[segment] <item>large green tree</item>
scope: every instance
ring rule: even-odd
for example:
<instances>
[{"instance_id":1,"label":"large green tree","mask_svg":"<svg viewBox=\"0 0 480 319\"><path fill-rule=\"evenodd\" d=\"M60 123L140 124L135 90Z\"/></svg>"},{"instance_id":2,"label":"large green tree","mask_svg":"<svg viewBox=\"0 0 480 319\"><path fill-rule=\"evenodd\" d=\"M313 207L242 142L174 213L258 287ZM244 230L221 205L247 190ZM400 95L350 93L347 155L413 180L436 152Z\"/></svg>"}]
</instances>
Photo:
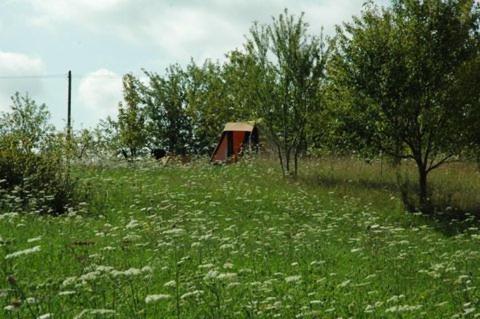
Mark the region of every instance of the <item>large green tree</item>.
<instances>
[{"instance_id":1,"label":"large green tree","mask_svg":"<svg viewBox=\"0 0 480 319\"><path fill-rule=\"evenodd\" d=\"M165 147L173 154L184 154L189 149L189 145L191 134L191 127L190 120L186 113L186 87L187 81L186 74L179 65L170 65L163 76L156 73L145 72L149 80L149 84L143 87L142 99L146 106L146 111L148 128L150 143L157 147Z\"/></svg>"},{"instance_id":2,"label":"large green tree","mask_svg":"<svg viewBox=\"0 0 480 319\"><path fill-rule=\"evenodd\" d=\"M241 121L252 120L252 108L243 103L242 96L238 90L242 75L239 70L243 67L230 58L224 64L216 63L208 60L202 65L198 65L192 62L187 67L188 80L187 87L187 99L188 103L187 112L192 122L192 140L195 150L199 153L211 153L213 150L226 122L233 121Z\"/></svg>"},{"instance_id":3,"label":"large green tree","mask_svg":"<svg viewBox=\"0 0 480 319\"><path fill-rule=\"evenodd\" d=\"M314 115L319 111L322 106L320 95L325 76L325 68L327 53L322 37L311 36L307 32L309 28L302 15L298 17L292 16L286 11L273 19L272 25L260 25L256 24L251 28L250 35L245 47L247 54L244 64L247 71L244 87L250 97L251 106L255 109L257 116L263 120L263 124L271 140L276 147L282 170L285 175L297 175L298 169L298 158L306 143L308 130Z\"/></svg>"},{"instance_id":4,"label":"large green tree","mask_svg":"<svg viewBox=\"0 0 480 319\"><path fill-rule=\"evenodd\" d=\"M145 116L144 111L141 106L141 101L140 90L141 84L139 80L130 74L126 74L123 78L123 84L124 102L120 102L119 105L118 124L119 138L121 145L129 149L129 155L124 151L125 157L131 156L132 158L137 156L138 151L146 144Z\"/></svg>"},{"instance_id":5,"label":"large green tree","mask_svg":"<svg viewBox=\"0 0 480 319\"><path fill-rule=\"evenodd\" d=\"M54 127L49 123L50 115L45 104L37 104L28 94L22 95L18 92L11 97L12 103L10 112L4 112L0 114L0 135L5 138L12 137L10 140L18 150L24 153L29 153L43 149L48 143L48 139L53 135Z\"/></svg>"},{"instance_id":6,"label":"large green tree","mask_svg":"<svg viewBox=\"0 0 480 319\"><path fill-rule=\"evenodd\" d=\"M479 6L472 0L396 0L387 8L379 8L370 4L366 6L360 17L355 17L353 22L345 24L338 32L335 53L331 61L329 73L336 89L337 97L344 112L341 118L347 135L362 145L391 156L396 160L413 159L418 169L418 184L419 210L428 211L432 209L427 179L429 173L459 154L469 142L465 130L465 125L470 119L472 104L459 97L465 92L459 81L466 82L464 68L473 63L478 56L479 32Z\"/></svg>"}]
</instances>

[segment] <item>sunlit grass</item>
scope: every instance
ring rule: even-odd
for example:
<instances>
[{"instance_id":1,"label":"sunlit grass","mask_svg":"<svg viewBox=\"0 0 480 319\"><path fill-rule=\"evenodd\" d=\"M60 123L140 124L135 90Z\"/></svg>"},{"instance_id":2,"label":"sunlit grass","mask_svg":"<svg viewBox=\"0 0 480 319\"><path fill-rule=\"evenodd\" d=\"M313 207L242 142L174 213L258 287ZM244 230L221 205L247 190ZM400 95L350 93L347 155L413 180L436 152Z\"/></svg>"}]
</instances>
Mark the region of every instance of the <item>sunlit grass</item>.
<instances>
[{"instance_id":1,"label":"sunlit grass","mask_svg":"<svg viewBox=\"0 0 480 319\"><path fill-rule=\"evenodd\" d=\"M359 159L338 157L334 158L326 158L306 160L302 169L302 180L310 185L333 189L342 194L353 195L367 200L371 200L383 205L387 196L397 197L399 193L397 182L397 171L400 170L402 181L408 180L414 192L418 182L416 168L413 162L404 162L399 169L395 168L386 160L376 160L369 162ZM429 176L429 187L432 194L432 201L441 209L454 209L469 213L480 214L480 170L476 163L457 162L445 165L431 172Z\"/></svg>"},{"instance_id":2,"label":"sunlit grass","mask_svg":"<svg viewBox=\"0 0 480 319\"><path fill-rule=\"evenodd\" d=\"M275 163L260 161L221 167L201 162L183 166L162 166L155 163L77 169L82 181L92 185L94 193L87 213L72 213L68 216L56 217L5 213L0 215L1 269L0 313L6 318L49 318L125 318L387 318L429 318L472 317L477 313L479 293L478 287L480 254L478 248L480 236L478 229L473 227L453 234L420 216L405 213L393 189L364 186L362 179L372 184L379 179L373 173L379 167L353 163L308 163L303 168L303 176L312 176L318 183L282 180ZM456 175L448 177L440 175L434 178L456 180ZM472 172L466 169L464 175L473 179ZM387 167L381 176L390 176ZM320 177L328 174L328 183Z\"/></svg>"}]
</instances>

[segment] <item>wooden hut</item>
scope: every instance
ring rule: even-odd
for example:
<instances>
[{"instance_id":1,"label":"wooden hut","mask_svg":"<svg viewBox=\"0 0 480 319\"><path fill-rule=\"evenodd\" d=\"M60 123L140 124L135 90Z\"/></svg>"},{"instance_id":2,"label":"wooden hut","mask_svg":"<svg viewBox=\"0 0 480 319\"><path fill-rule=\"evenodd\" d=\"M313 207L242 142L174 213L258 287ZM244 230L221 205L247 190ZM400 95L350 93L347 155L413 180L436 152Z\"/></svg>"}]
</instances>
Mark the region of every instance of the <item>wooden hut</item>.
<instances>
[{"instance_id":1,"label":"wooden hut","mask_svg":"<svg viewBox=\"0 0 480 319\"><path fill-rule=\"evenodd\" d=\"M219 141L211 158L211 162L234 162L245 152L257 151L259 140L258 130L254 122L232 122L226 124Z\"/></svg>"}]
</instances>

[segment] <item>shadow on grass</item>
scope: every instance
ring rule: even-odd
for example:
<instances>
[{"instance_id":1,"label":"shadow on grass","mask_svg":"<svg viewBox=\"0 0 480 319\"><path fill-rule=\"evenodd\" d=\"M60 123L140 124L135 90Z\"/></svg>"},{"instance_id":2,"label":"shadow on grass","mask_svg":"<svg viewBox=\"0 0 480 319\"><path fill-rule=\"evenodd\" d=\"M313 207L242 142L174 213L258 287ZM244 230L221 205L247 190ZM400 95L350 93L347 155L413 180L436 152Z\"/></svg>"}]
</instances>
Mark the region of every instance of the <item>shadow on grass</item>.
<instances>
[{"instance_id":1,"label":"shadow on grass","mask_svg":"<svg viewBox=\"0 0 480 319\"><path fill-rule=\"evenodd\" d=\"M419 217L406 220L407 226L418 226L418 223L429 226L446 236L454 236L465 233L469 231L480 229L480 205L468 207L458 207L454 204L444 199L438 200L433 207L433 212L426 214L416 213L416 205L403 198L402 202L406 210L413 213L411 214ZM385 192L385 199L376 197L376 201L383 200L387 201L387 197L391 194L398 194L402 199L401 188L395 181L381 180L357 179L345 179L334 176L318 175L302 176L298 178L301 183L315 187L321 187L334 190L342 189L346 192L353 192L374 190L381 192ZM416 194L416 190L415 185L410 185L408 192L411 194ZM368 201L373 199L369 197Z\"/></svg>"},{"instance_id":2,"label":"shadow on grass","mask_svg":"<svg viewBox=\"0 0 480 319\"><path fill-rule=\"evenodd\" d=\"M446 236L454 236L465 233L469 231L478 231L480 228L480 207L473 207L466 209L453 208L449 207L436 207L435 213L422 215L422 221L432 227Z\"/></svg>"},{"instance_id":3,"label":"shadow on grass","mask_svg":"<svg viewBox=\"0 0 480 319\"><path fill-rule=\"evenodd\" d=\"M303 176L298 178L306 184L320 186L328 188L336 188L340 187L349 188L357 188L371 190L382 190L392 192L398 192L399 188L395 182L384 180L378 180L356 179L357 180L349 179L341 179L334 176L317 175L315 176Z\"/></svg>"}]
</instances>

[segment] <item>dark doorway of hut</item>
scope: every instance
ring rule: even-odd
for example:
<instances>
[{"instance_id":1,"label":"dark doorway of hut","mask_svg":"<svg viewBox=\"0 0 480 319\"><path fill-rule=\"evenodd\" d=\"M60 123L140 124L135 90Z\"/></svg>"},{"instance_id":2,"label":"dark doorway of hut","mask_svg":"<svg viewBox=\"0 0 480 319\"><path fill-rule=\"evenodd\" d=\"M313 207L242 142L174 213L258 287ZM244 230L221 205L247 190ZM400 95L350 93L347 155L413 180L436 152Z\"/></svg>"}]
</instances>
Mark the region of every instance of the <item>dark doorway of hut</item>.
<instances>
[{"instance_id":1,"label":"dark doorway of hut","mask_svg":"<svg viewBox=\"0 0 480 319\"><path fill-rule=\"evenodd\" d=\"M259 137L258 130L254 122L231 122L226 124L211 159L211 163L232 163L238 161L239 158L246 153L254 153L258 152Z\"/></svg>"}]
</instances>

